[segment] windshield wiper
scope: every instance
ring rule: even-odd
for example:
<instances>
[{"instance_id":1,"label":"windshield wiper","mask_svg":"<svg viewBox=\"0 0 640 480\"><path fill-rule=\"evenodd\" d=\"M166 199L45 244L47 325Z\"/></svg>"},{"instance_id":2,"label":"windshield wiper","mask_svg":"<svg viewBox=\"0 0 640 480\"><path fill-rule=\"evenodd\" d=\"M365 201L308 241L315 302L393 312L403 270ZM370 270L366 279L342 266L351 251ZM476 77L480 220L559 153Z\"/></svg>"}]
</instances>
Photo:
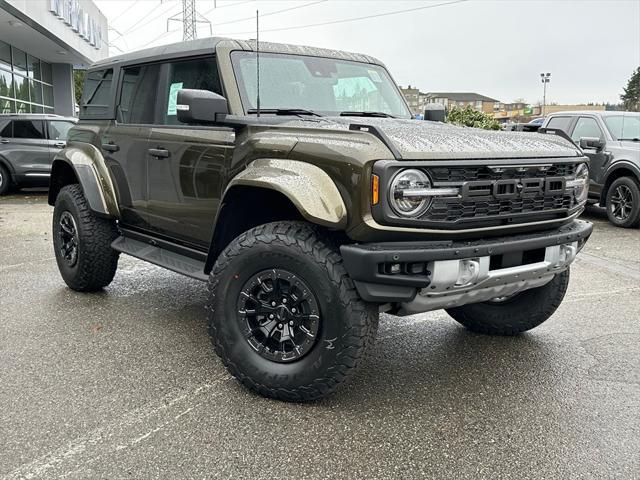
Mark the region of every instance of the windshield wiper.
<instances>
[{"instance_id":1,"label":"windshield wiper","mask_svg":"<svg viewBox=\"0 0 640 480\"><path fill-rule=\"evenodd\" d=\"M620 138L617 140L622 141L630 141L639 142L640 140L640 138L636 137L632 138Z\"/></svg>"},{"instance_id":2,"label":"windshield wiper","mask_svg":"<svg viewBox=\"0 0 640 480\"><path fill-rule=\"evenodd\" d=\"M321 117L322 115L310 110L294 108L278 108L262 109L261 107L260 112L262 114L287 115L305 115ZM258 114L258 109L248 109L246 114Z\"/></svg>"},{"instance_id":3,"label":"windshield wiper","mask_svg":"<svg viewBox=\"0 0 640 480\"><path fill-rule=\"evenodd\" d=\"M371 117L392 118L396 118L394 115L388 114L384 112L366 111L344 111L340 113L340 116L350 116Z\"/></svg>"}]
</instances>

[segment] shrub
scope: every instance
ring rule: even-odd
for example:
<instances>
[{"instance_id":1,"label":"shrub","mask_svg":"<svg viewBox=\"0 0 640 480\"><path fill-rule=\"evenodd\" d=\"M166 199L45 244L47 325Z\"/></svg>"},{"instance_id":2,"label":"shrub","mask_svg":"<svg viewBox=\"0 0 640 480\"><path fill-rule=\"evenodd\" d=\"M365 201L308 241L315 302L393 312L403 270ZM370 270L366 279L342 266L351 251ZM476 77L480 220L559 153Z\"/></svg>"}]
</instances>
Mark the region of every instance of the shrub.
<instances>
[{"instance_id":1,"label":"shrub","mask_svg":"<svg viewBox=\"0 0 640 480\"><path fill-rule=\"evenodd\" d=\"M465 108L455 106L449 109L446 119L446 122L458 125L491 130L500 130L500 123L490 115L476 110L470 106L466 106Z\"/></svg>"}]
</instances>

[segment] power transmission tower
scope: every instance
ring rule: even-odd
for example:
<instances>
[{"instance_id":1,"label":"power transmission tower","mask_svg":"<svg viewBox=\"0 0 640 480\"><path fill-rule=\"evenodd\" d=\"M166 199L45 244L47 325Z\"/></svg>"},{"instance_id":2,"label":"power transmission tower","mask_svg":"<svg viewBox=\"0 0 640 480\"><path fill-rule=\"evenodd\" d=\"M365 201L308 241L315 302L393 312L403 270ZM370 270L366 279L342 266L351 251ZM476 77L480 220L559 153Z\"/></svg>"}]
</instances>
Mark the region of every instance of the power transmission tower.
<instances>
[{"instance_id":1,"label":"power transmission tower","mask_svg":"<svg viewBox=\"0 0 640 480\"><path fill-rule=\"evenodd\" d=\"M196 11L196 0L182 0L182 14L177 14L167 19L167 30L169 30L169 21L178 21L183 23L183 40L186 41L197 39L197 23L203 23L208 24L211 36L212 34L212 23L199 13Z\"/></svg>"}]
</instances>

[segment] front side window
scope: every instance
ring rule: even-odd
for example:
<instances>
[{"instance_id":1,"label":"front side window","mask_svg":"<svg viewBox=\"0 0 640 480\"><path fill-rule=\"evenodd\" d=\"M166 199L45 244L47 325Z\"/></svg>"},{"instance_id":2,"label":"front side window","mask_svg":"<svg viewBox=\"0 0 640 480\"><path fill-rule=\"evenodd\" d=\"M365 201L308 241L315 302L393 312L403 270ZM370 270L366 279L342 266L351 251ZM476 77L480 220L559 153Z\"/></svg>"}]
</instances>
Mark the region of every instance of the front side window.
<instances>
[{"instance_id":1,"label":"front side window","mask_svg":"<svg viewBox=\"0 0 640 480\"><path fill-rule=\"evenodd\" d=\"M589 137L602 138L602 132L595 119L588 117L580 117L577 122L574 130L571 137L574 142L578 142L580 138Z\"/></svg>"},{"instance_id":2,"label":"front side window","mask_svg":"<svg viewBox=\"0 0 640 480\"><path fill-rule=\"evenodd\" d=\"M119 113L122 123L143 124L154 124L157 89L159 78L160 64L130 67L124 69L119 107Z\"/></svg>"},{"instance_id":3,"label":"front side window","mask_svg":"<svg viewBox=\"0 0 640 480\"><path fill-rule=\"evenodd\" d=\"M161 124L170 125L180 125L177 116L176 106L177 102L177 94L180 89L194 89L207 90L218 94L222 94L222 90L216 61L214 57L207 57L190 60L178 61L169 63L169 80L167 88L164 93L164 109Z\"/></svg>"},{"instance_id":4,"label":"front side window","mask_svg":"<svg viewBox=\"0 0 640 480\"><path fill-rule=\"evenodd\" d=\"M283 54L260 54L260 105L262 109L304 109L327 115L338 115L342 112L379 112L402 118L412 118L400 93L385 69L381 66L339 59ZM253 111L257 106L257 61L255 52L232 52L233 67L237 80L245 112Z\"/></svg>"},{"instance_id":5,"label":"front side window","mask_svg":"<svg viewBox=\"0 0 640 480\"><path fill-rule=\"evenodd\" d=\"M549 121L546 127L547 128L562 130L566 133L568 132L568 129L571 122L571 117L565 116L559 116L555 117L552 117Z\"/></svg>"},{"instance_id":6,"label":"front side window","mask_svg":"<svg viewBox=\"0 0 640 480\"><path fill-rule=\"evenodd\" d=\"M49 126L49 136L51 140L67 140L69 130L75 125L71 122L63 121L50 121Z\"/></svg>"},{"instance_id":7,"label":"front side window","mask_svg":"<svg viewBox=\"0 0 640 480\"><path fill-rule=\"evenodd\" d=\"M13 138L32 139L45 139L44 129L44 125L43 121L39 120L13 120Z\"/></svg>"},{"instance_id":8,"label":"front side window","mask_svg":"<svg viewBox=\"0 0 640 480\"><path fill-rule=\"evenodd\" d=\"M636 140L640 139L640 116L638 115L631 116L627 115L617 115L613 116L605 116L604 119L606 125L613 138L617 140Z\"/></svg>"},{"instance_id":9,"label":"front side window","mask_svg":"<svg viewBox=\"0 0 640 480\"><path fill-rule=\"evenodd\" d=\"M113 69L105 69L88 72L85 80L81 104L82 113L93 114L100 114L105 112L109 105L110 101L111 86L113 79Z\"/></svg>"}]
</instances>

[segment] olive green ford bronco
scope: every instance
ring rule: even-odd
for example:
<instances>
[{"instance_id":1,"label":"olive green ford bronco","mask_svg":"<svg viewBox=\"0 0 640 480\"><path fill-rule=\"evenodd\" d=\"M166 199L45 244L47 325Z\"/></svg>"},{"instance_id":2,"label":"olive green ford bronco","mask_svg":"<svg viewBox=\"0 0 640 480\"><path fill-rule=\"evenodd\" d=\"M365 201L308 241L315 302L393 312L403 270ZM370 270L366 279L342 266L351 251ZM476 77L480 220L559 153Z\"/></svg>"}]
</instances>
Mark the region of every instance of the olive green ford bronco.
<instances>
[{"instance_id":1,"label":"olive green ford bronco","mask_svg":"<svg viewBox=\"0 0 640 480\"><path fill-rule=\"evenodd\" d=\"M433 110L432 121L416 121L384 64L369 56L314 48L218 39L205 39L150 49L98 62L88 70L80 108L80 122L70 130L67 147L56 156L52 168L49 203L54 206L53 227L55 252L61 275L71 289L86 292L100 290L113 280L121 252L209 283L207 317L214 348L232 375L249 388L265 396L291 401L313 400L329 394L350 378L373 346L380 311L404 316L443 308L464 327L484 334L513 335L532 329L549 318L563 300L569 280L569 266L591 233L592 225L578 220L588 196L588 165L582 151L559 133L496 132L455 126L436 121L441 112Z\"/></svg>"}]
</instances>

